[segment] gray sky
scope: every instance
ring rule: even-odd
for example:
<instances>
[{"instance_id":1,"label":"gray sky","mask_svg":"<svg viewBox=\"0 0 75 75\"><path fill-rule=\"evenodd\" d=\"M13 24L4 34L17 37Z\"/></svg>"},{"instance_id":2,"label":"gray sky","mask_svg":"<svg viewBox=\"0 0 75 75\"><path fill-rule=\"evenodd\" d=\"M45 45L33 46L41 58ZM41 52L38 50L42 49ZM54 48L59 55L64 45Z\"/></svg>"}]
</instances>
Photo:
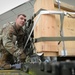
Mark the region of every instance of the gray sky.
<instances>
[{"instance_id":1,"label":"gray sky","mask_svg":"<svg viewBox=\"0 0 75 75\"><path fill-rule=\"evenodd\" d=\"M30 0L0 0L0 14L1 14L17 6Z\"/></svg>"}]
</instances>

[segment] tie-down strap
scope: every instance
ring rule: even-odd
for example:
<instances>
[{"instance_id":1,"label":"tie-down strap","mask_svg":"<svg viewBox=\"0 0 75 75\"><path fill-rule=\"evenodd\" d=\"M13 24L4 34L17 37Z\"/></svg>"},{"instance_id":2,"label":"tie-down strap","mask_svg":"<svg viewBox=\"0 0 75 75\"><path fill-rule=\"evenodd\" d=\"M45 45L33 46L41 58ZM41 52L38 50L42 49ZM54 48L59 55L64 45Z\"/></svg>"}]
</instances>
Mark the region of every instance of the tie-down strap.
<instances>
[{"instance_id":1,"label":"tie-down strap","mask_svg":"<svg viewBox=\"0 0 75 75\"><path fill-rule=\"evenodd\" d=\"M33 41L34 43L44 41L75 41L75 37L39 37L41 38L37 38L33 39Z\"/></svg>"}]
</instances>

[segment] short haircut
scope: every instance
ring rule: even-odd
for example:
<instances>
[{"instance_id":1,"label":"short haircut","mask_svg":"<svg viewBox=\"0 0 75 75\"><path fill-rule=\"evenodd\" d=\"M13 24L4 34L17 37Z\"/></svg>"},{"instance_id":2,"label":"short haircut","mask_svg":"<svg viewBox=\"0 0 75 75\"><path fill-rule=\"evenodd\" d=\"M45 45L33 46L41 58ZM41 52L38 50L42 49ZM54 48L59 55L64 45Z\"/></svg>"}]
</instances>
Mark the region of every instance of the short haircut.
<instances>
[{"instance_id":1,"label":"short haircut","mask_svg":"<svg viewBox=\"0 0 75 75\"><path fill-rule=\"evenodd\" d=\"M24 14L20 14L16 17L22 16L21 15L25 17L27 16Z\"/></svg>"}]
</instances>

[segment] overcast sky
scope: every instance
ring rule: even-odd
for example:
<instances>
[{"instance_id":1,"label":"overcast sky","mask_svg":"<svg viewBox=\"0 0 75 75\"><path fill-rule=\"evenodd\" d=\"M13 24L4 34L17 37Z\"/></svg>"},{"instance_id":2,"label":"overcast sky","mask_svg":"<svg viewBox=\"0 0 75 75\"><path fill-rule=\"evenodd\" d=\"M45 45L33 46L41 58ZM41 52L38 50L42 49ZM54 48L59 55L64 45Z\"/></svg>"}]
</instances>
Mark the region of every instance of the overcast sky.
<instances>
[{"instance_id":1,"label":"overcast sky","mask_svg":"<svg viewBox=\"0 0 75 75\"><path fill-rule=\"evenodd\" d=\"M28 0L0 0L0 14L1 14L17 6L25 2L30 1Z\"/></svg>"}]
</instances>

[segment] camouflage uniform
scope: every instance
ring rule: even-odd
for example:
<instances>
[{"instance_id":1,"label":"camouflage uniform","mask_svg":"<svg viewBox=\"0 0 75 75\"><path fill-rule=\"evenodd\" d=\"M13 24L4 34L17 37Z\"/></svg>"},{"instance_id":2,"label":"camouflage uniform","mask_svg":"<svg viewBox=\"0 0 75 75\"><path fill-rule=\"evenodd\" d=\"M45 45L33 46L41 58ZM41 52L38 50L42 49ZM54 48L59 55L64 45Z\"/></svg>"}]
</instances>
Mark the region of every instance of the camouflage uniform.
<instances>
[{"instance_id":1,"label":"camouflage uniform","mask_svg":"<svg viewBox=\"0 0 75 75\"><path fill-rule=\"evenodd\" d=\"M25 53L23 52L23 36L24 36L24 31L23 31L23 28L20 28L18 31L16 27L15 23L8 23L7 26L4 27L4 28L2 29L2 35L4 36L2 37L2 45L1 44L2 56L0 60L0 67L4 67L4 69L10 69L11 68L10 65L8 61L10 61L10 59L13 59L13 55L14 57L18 57L19 56L22 61L22 59L25 59L26 56L25 56ZM9 57L10 57L10 58ZM11 58L12 57L12 58ZM12 61L11 62L12 62Z\"/></svg>"}]
</instances>

